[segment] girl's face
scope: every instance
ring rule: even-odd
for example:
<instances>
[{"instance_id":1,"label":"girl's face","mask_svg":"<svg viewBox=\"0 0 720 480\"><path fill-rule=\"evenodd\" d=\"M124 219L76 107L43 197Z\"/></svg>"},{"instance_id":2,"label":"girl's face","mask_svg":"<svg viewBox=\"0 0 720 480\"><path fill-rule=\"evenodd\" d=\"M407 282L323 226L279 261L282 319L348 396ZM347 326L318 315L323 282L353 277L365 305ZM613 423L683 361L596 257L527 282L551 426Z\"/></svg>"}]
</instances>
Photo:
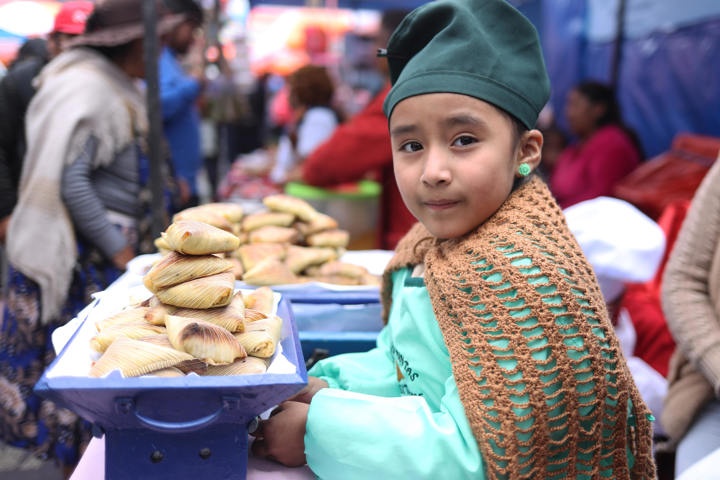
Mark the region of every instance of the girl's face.
<instances>
[{"instance_id":1,"label":"girl's face","mask_svg":"<svg viewBox=\"0 0 720 480\"><path fill-rule=\"evenodd\" d=\"M511 192L521 154L516 146L514 125L508 116L487 102L464 95L448 93L431 93L407 98L396 105L390 120L390 129L394 170L401 195L412 214L436 237L445 239L458 237L470 231L488 219L503 203ZM537 161L529 166L535 167L540 158L537 152Z\"/></svg>"}]
</instances>

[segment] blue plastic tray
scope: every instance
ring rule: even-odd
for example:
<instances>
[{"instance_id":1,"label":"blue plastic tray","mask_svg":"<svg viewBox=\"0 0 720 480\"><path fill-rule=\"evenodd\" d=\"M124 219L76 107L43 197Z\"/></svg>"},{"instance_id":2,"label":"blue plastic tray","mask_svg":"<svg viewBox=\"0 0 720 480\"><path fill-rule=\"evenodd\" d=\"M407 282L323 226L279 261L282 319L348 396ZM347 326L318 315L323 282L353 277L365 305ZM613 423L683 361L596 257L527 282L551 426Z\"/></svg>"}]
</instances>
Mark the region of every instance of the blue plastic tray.
<instances>
[{"instance_id":1,"label":"blue plastic tray","mask_svg":"<svg viewBox=\"0 0 720 480\"><path fill-rule=\"evenodd\" d=\"M283 327L283 354L298 368L294 374L273 374L230 376L190 376L175 378L122 378L117 371L104 378L76 377L48 377L47 373L61 358L78 335L77 331L35 386L36 393L75 412L93 424L94 434L106 436L106 479L141 478L175 479L182 478L245 478L247 459L247 426L255 417L299 391L308 381L294 317L287 300L282 298L276 313L285 320Z\"/></svg>"}]
</instances>

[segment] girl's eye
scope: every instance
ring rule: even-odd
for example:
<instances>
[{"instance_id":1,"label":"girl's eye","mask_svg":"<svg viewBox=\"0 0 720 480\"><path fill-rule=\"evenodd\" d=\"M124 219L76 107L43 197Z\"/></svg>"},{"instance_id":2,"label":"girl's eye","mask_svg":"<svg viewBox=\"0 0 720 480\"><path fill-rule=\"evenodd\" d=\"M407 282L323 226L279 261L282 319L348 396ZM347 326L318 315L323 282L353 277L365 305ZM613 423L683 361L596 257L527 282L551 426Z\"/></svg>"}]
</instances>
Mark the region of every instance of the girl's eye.
<instances>
[{"instance_id":1,"label":"girl's eye","mask_svg":"<svg viewBox=\"0 0 720 480\"><path fill-rule=\"evenodd\" d=\"M411 141L404 144L400 147L400 150L410 153L412 152L416 152L423 149L422 145L419 142Z\"/></svg>"},{"instance_id":2,"label":"girl's eye","mask_svg":"<svg viewBox=\"0 0 720 480\"><path fill-rule=\"evenodd\" d=\"M463 135L454 140L452 145L455 146L466 146L477 142L477 140L473 137L465 135Z\"/></svg>"}]
</instances>

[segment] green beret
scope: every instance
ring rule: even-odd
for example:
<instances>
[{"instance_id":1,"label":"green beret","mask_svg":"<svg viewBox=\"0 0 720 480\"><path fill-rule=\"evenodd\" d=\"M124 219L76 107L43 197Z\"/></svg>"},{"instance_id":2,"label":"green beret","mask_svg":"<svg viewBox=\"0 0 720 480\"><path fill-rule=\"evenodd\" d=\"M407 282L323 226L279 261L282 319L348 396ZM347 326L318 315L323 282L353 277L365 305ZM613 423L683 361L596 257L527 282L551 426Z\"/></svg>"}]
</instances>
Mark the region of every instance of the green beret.
<instances>
[{"instance_id":1,"label":"green beret","mask_svg":"<svg viewBox=\"0 0 720 480\"><path fill-rule=\"evenodd\" d=\"M409 14L390 37L386 53L389 64L392 87L384 103L384 111L389 119L396 104L408 97L431 93L455 93L467 95L489 102L515 116L529 129L533 128L539 113L549 98L550 86L536 30L522 14L504 0L440 0L425 4Z\"/></svg>"}]
</instances>

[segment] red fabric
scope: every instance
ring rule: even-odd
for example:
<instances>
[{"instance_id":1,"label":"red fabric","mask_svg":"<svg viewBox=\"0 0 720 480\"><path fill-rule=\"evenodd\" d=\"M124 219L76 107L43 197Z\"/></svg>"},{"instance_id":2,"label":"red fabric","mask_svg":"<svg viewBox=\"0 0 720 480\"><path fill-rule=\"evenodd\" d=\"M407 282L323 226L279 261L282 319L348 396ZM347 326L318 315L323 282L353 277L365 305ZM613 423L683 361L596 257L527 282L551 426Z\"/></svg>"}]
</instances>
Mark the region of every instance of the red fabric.
<instances>
[{"instance_id":1,"label":"red fabric","mask_svg":"<svg viewBox=\"0 0 720 480\"><path fill-rule=\"evenodd\" d=\"M370 173L376 173L382 186L382 196L380 200L380 223L378 227L378 247L393 251L396 244L416 221L403 202L395 180L392 163L392 154L387 119L382 110L382 104L390 88L389 84L365 108L346 123L339 126L330 138L311 153L302 164L303 179L306 183L317 186L329 186L363 179Z\"/></svg>"},{"instance_id":2,"label":"red fabric","mask_svg":"<svg viewBox=\"0 0 720 480\"><path fill-rule=\"evenodd\" d=\"M63 33L73 35L78 35L84 33L86 21L95 6L92 1L71 1L62 3L60 9L56 15L54 20L53 33Z\"/></svg>"},{"instance_id":3,"label":"red fabric","mask_svg":"<svg viewBox=\"0 0 720 480\"><path fill-rule=\"evenodd\" d=\"M672 148L640 166L615 185L614 195L633 204L647 215L656 220L662 215L670 204L680 201L690 201L699 185L716 158L720 149L720 138L684 133L680 133L673 139Z\"/></svg>"},{"instance_id":4,"label":"red fabric","mask_svg":"<svg viewBox=\"0 0 720 480\"><path fill-rule=\"evenodd\" d=\"M570 145L561 152L550 179L550 187L558 202L562 208L600 196L610 196L616 183L633 170L641 161L639 153L626 133L618 126L610 125L597 130L583 145Z\"/></svg>"},{"instance_id":5,"label":"red fabric","mask_svg":"<svg viewBox=\"0 0 720 480\"><path fill-rule=\"evenodd\" d=\"M661 374L667 376L669 361L675 349L675 342L667 326L661 304L661 282L665 267L671 251L690 205L690 201L681 201L669 205L662 214L658 222L666 236L666 249L661 265L653 279L643 284L628 284L622 299L621 308L627 309L637 334L637 340L634 355L642 359Z\"/></svg>"}]
</instances>

